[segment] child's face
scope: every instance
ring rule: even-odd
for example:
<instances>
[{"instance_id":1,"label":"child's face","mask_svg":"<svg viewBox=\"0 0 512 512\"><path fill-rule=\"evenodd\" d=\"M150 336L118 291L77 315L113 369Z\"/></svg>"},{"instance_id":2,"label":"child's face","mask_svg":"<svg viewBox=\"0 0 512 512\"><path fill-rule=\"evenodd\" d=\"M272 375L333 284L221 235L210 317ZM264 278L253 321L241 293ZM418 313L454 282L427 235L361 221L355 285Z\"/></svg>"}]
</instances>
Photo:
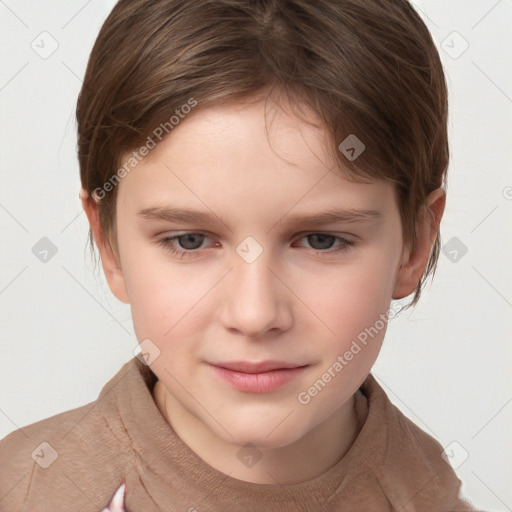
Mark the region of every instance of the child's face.
<instances>
[{"instance_id":1,"label":"child's face","mask_svg":"<svg viewBox=\"0 0 512 512\"><path fill-rule=\"evenodd\" d=\"M268 110L268 135L265 128L263 102L245 106L217 106L193 112L119 183L117 205L117 231L122 273L108 281L117 297L130 303L137 340L149 339L161 351L151 367L175 402L176 414L188 415L228 442L242 444L249 442L262 446L283 446L299 439L343 407L361 384L377 357L385 331L382 320L390 306L403 249L401 223L393 189L384 180L362 185L344 179L327 155L327 133L281 111ZM268 362L302 368L263 375L249 377L215 367L223 363ZM156 207L200 212L212 219L193 222L147 219L139 212ZM335 209L366 212L337 222L291 221L296 216L311 217ZM197 233L162 246L161 239L191 232ZM328 371L330 375L314 391L309 390ZM360 341L366 331L366 346Z\"/></svg>"}]
</instances>

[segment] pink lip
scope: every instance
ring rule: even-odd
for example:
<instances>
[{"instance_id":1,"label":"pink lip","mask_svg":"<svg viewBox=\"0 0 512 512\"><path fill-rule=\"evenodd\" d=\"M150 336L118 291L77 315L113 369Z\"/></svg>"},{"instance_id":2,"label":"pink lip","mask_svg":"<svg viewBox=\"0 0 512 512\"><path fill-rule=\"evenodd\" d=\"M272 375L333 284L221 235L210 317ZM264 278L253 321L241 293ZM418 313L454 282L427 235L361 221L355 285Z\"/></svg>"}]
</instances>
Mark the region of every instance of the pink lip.
<instances>
[{"instance_id":1,"label":"pink lip","mask_svg":"<svg viewBox=\"0 0 512 512\"><path fill-rule=\"evenodd\" d=\"M219 377L233 387L241 391L255 393L266 393L274 391L285 385L301 373L307 365L300 366L293 364L280 361L265 361L257 363L253 363L244 361L237 361L233 362L228 362L212 363L211 366Z\"/></svg>"}]
</instances>

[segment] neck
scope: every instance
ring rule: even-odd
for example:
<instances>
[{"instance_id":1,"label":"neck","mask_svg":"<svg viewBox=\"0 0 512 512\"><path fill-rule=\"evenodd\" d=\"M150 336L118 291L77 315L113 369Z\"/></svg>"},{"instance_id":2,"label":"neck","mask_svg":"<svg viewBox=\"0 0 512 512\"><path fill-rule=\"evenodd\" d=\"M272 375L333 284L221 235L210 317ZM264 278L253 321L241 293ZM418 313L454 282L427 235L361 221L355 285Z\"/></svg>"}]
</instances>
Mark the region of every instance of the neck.
<instances>
[{"instance_id":1,"label":"neck","mask_svg":"<svg viewBox=\"0 0 512 512\"><path fill-rule=\"evenodd\" d=\"M205 462L217 470L234 478L252 483L267 484L294 484L314 479L327 471L337 463L347 452L357 436L364 422L365 416L358 415L355 405L357 392L325 421L315 427L297 441L285 446L274 448L253 448L246 452L248 456L262 456L256 464L247 466L240 464L238 459L241 446L230 443L220 438L195 416L188 414L181 406L166 390L159 380L153 389L153 397L160 412L182 441Z\"/></svg>"}]
</instances>

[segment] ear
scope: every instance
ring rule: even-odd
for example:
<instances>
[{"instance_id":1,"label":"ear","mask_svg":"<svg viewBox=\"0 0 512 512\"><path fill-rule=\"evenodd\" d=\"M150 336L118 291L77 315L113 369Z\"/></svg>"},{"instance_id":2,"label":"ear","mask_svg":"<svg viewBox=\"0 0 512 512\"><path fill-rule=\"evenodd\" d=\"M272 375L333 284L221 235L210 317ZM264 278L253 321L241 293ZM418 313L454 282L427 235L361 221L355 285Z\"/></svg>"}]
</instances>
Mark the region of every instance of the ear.
<instances>
[{"instance_id":1,"label":"ear","mask_svg":"<svg viewBox=\"0 0 512 512\"><path fill-rule=\"evenodd\" d=\"M88 218L93 234L95 242L99 250L104 273L109 286L113 294L122 302L128 304L129 300L123 273L120 262L115 255L109 242L104 235L100 222L98 206L97 202L82 188L79 196L82 202L82 205Z\"/></svg>"},{"instance_id":2,"label":"ear","mask_svg":"<svg viewBox=\"0 0 512 512\"><path fill-rule=\"evenodd\" d=\"M416 226L417 239L413 246L404 250L401 263L396 278L392 299L400 299L409 295L415 290L426 268L435 239L438 232L446 201L446 195L443 189L439 188L429 194L426 200L426 207L419 217Z\"/></svg>"}]
</instances>

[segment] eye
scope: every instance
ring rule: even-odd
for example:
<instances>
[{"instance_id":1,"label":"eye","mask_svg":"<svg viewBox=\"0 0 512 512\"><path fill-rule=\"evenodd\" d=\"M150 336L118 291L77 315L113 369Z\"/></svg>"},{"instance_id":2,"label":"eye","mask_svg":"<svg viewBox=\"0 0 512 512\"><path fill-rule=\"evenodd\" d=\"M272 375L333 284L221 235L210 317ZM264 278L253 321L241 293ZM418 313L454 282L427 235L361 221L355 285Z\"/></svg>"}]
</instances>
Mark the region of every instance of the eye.
<instances>
[{"instance_id":1,"label":"eye","mask_svg":"<svg viewBox=\"0 0 512 512\"><path fill-rule=\"evenodd\" d=\"M313 249L320 252L329 254L335 252L348 250L356 243L342 237L326 233L311 233L303 236L303 239L306 239ZM337 239L340 243L332 248L333 244Z\"/></svg>"},{"instance_id":2,"label":"eye","mask_svg":"<svg viewBox=\"0 0 512 512\"><path fill-rule=\"evenodd\" d=\"M173 254L179 255L181 258L191 256L201 247L202 243L207 237L204 233L200 233L191 232L164 238L159 241L159 245L164 247L170 251ZM179 241L180 248L176 249L176 243Z\"/></svg>"},{"instance_id":3,"label":"eye","mask_svg":"<svg viewBox=\"0 0 512 512\"><path fill-rule=\"evenodd\" d=\"M197 232L188 232L161 239L157 245L164 247L173 254L181 258L194 256L201 248L205 248L202 243L209 238L206 234ZM330 254L341 251L349 251L356 243L339 236L326 233L311 233L303 236L298 240L307 240L313 250L317 251L318 254ZM337 240L339 245L333 245Z\"/></svg>"}]
</instances>

